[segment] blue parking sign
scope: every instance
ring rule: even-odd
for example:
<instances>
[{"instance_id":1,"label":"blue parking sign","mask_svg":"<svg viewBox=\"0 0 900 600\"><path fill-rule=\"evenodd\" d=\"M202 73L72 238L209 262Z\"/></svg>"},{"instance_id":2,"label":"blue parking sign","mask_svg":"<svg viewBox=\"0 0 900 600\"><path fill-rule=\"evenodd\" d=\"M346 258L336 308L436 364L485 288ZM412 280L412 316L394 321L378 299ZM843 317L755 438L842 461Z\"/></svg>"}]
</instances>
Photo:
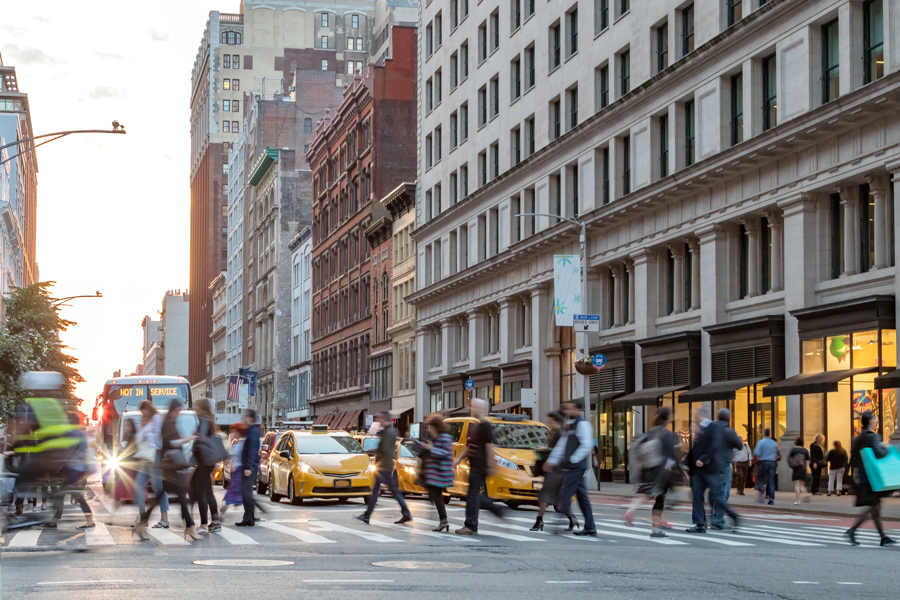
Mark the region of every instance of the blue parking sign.
<instances>
[{"instance_id":1,"label":"blue parking sign","mask_svg":"<svg viewBox=\"0 0 900 600\"><path fill-rule=\"evenodd\" d=\"M597 354L593 356L592 361L593 364L598 370L604 368L607 362L605 355L601 354Z\"/></svg>"}]
</instances>

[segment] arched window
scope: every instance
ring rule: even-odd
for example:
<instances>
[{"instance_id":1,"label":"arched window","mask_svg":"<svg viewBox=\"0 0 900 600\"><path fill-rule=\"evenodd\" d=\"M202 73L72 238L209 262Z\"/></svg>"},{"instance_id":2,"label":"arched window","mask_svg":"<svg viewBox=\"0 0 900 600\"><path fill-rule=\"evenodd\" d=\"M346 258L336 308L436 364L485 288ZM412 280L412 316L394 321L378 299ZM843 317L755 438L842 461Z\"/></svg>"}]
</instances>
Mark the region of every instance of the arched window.
<instances>
[{"instance_id":1,"label":"arched window","mask_svg":"<svg viewBox=\"0 0 900 600\"><path fill-rule=\"evenodd\" d=\"M388 276L385 270L382 277L382 297L385 302L388 300Z\"/></svg>"}]
</instances>

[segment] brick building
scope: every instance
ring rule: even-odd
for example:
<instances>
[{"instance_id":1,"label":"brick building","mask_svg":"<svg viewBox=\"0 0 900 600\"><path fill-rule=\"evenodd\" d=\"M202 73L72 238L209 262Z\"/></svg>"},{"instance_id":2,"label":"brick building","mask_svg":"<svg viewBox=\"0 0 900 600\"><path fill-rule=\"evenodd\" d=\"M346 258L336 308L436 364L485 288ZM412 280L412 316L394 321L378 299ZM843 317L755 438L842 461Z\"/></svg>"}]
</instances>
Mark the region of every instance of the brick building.
<instances>
[{"instance_id":1,"label":"brick building","mask_svg":"<svg viewBox=\"0 0 900 600\"><path fill-rule=\"evenodd\" d=\"M415 28L395 25L392 29L393 59L385 59L383 66L370 66L364 77L359 75L345 91L343 101L331 118L329 114L316 126L316 136L307 157L313 170L313 323L312 327L313 387L310 403L316 415L337 427L354 427L370 407L370 353L373 342L373 321L374 283L373 258L365 232L374 223L391 217L378 200L400 183L414 178L416 165L416 148L410 141L415 134Z\"/></svg>"}]
</instances>

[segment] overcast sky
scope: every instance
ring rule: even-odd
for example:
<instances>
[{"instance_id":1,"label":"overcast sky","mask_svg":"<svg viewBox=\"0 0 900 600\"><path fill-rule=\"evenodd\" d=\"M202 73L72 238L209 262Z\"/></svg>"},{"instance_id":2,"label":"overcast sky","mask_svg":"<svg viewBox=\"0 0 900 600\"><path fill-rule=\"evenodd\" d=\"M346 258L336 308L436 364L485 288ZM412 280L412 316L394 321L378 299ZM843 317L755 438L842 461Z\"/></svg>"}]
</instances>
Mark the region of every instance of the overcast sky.
<instances>
[{"instance_id":1,"label":"overcast sky","mask_svg":"<svg viewBox=\"0 0 900 600\"><path fill-rule=\"evenodd\" d=\"M160 0L150 3L92 0L88 2L1 0L0 45L4 65L16 66L19 90L28 94L35 134L74 129L108 129L115 118L129 131L126 136L88 135L66 137L38 149L37 257L41 280L54 280L56 297L103 292L103 299L76 299L62 315L79 323L63 336L79 361L79 369L87 381L77 389L87 409L116 368L128 375L141 360L141 321L145 314L157 318L166 289L186 289L189 270L190 160L189 107L191 70L210 9L239 13L239 0Z\"/></svg>"}]
</instances>

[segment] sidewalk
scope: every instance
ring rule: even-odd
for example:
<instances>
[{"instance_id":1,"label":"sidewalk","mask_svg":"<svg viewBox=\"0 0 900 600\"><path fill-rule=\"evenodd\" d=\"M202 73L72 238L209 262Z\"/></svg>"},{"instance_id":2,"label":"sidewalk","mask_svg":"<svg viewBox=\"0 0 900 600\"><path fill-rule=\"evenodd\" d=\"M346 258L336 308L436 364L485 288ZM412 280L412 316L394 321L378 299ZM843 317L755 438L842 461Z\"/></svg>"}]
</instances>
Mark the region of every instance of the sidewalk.
<instances>
[{"instance_id":1,"label":"sidewalk","mask_svg":"<svg viewBox=\"0 0 900 600\"><path fill-rule=\"evenodd\" d=\"M756 503L757 493L752 489L747 489L744 496L737 495L736 489L732 489L729 504L736 507L745 507L760 511L773 511L781 513L790 513L832 516L857 516L862 510L855 505L855 496L811 496L810 502L794 505L795 497L793 492L776 492L775 497L776 504L772 506ZM603 482L600 491L590 490L589 494L594 501L602 499L626 502L631 500L633 492L633 484L611 483ZM900 498L883 498L882 505L882 515L884 519L900 520ZM684 498L689 497L688 488L679 488L680 495Z\"/></svg>"}]
</instances>

